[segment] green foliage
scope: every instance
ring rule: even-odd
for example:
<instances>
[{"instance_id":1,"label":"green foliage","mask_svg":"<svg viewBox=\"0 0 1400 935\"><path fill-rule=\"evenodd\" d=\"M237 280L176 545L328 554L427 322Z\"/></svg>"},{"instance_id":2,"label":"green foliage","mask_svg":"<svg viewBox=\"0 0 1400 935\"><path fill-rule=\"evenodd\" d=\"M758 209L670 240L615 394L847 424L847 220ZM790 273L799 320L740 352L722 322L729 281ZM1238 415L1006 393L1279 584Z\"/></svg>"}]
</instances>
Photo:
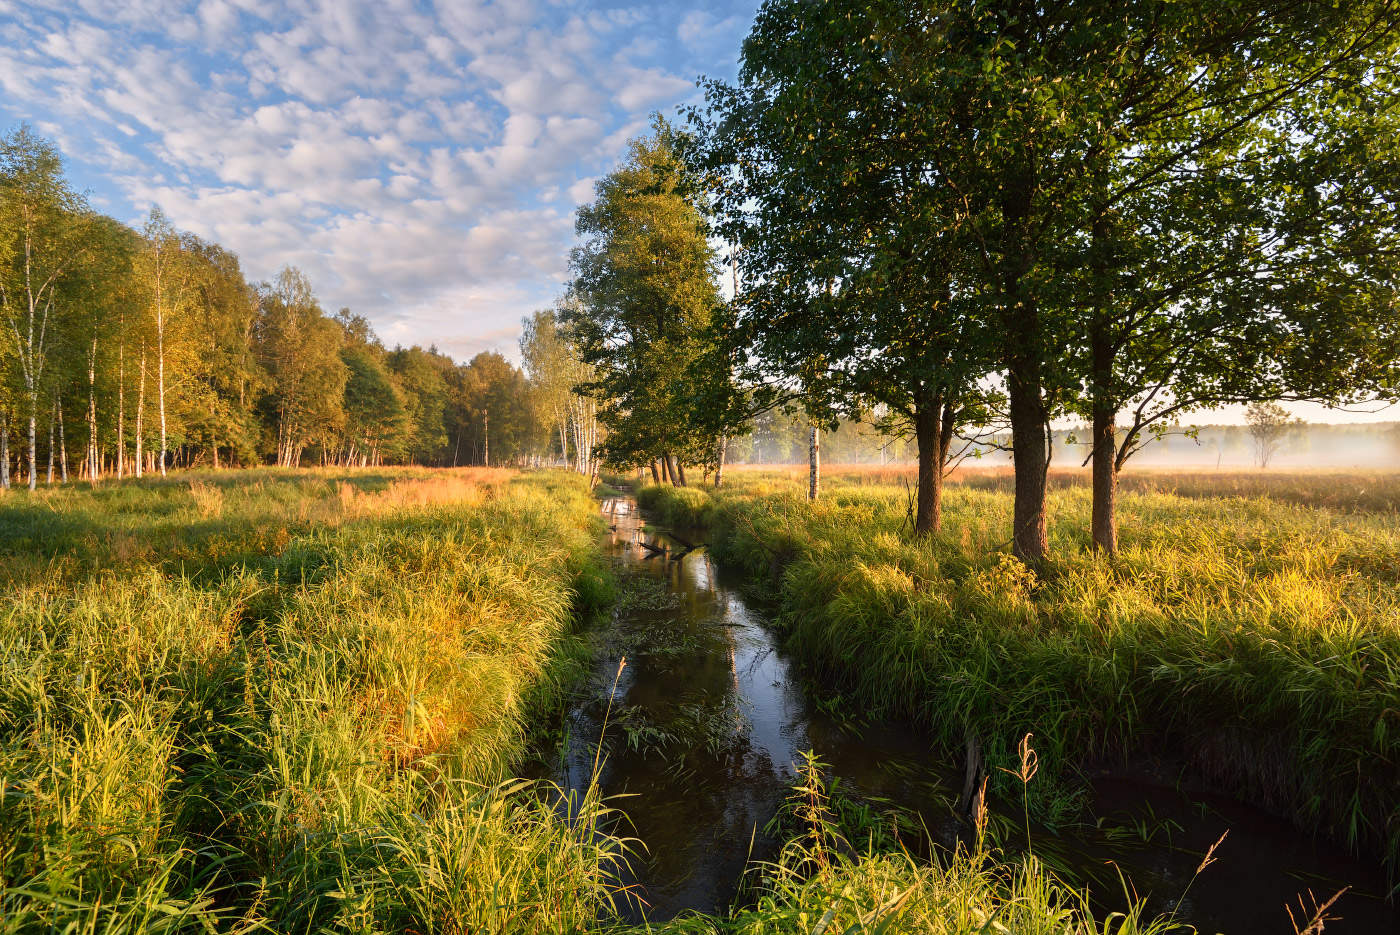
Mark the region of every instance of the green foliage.
<instances>
[{"instance_id":1,"label":"green foliage","mask_svg":"<svg viewBox=\"0 0 1400 935\"><path fill-rule=\"evenodd\" d=\"M681 157L678 133L658 119L653 136L633 141L627 162L598 183L595 201L579 210L576 228L584 243L573 251L571 295L577 302L563 311L583 360L595 370L583 389L599 400L598 418L610 433L604 445L609 461L621 465L644 464L669 452L688 463L708 462L715 438L709 414L718 395L712 384L729 385L729 368L709 365L715 334L712 328L721 305L716 278L717 266L690 170Z\"/></svg>"},{"instance_id":2,"label":"green foliage","mask_svg":"<svg viewBox=\"0 0 1400 935\"><path fill-rule=\"evenodd\" d=\"M1049 423L1068 413L1092 418L1101 479L1095 513L1096 542L1114 550L1112 477L1158 425L1191 408L1259 398L1344 398L1394 391L1399 346L1395 160L1386 157L1400 123L1394 68L1400 20L1384 2L1314 7L1077 1L1052 10L1015 0L901 2L768 0L744 45L738 85L708 84L704 147L722 233L737 243L747 280L739 317L769 380L788 382L849 411L875 401L914 422L926 463L943 461L936 443L947 426L1007 416L1018 474L1012 538L1017 554L1039 561L1046 549L1043 476ZM918 496L936 498L936 474L925 467ZM914 529L928 530L927 513L921 505Z\"/></svg>"},{"instance_id":3,"label":"green foliage","mask_svg":"<svg viewBox=\"0 0 1400 935\"><path fill-rule=\"evenodd\" d=\"M523 461L546 446L530 389L517 369L491 353L462 366L432 348L384 349L365 319L346 310L326 316L302 272L286 266L272 284L249 285L234 253L179 229L156 207L140 233L92 211L65 181L60 153L22 126L0 139L0 438L1 486L17 460L30 486L37 483L40 461L52 456L67 480L67 462L81 460L80 477L137 473L135 459L154 470L203 463L300 465L304 456L328 464L371 466L407 461L441 465L484 460L484 412L492 412L497 422L496 462Z\"/></svg>"}]
</instances>

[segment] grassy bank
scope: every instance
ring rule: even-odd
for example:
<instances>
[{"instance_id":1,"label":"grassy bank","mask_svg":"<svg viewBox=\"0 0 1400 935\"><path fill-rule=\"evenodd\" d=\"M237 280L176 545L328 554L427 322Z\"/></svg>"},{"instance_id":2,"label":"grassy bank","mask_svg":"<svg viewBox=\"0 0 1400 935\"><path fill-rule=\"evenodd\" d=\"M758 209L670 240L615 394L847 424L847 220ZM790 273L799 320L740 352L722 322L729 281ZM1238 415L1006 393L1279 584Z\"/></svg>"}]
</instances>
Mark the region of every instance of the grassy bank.
<instances>
[{"instance_id":1,"label":"grassy bank","mask_svg":"<svg viewBox=\"0 0 1400 935\"><path fill-rule=\"evenodd\" d=\"M1015 742L1032 730L1048 777L1068 777L1081 766L1157 755L1214 785L1394 862L1400 853L1400 716L1400 530L1389 513L1320 509L1223 487L1212 496L1198 486L1191 496L1129 488L1122 501L1123 555L1109 563L1087 550L1088 495L1080 485L1061 485L1050 497L1052 563L1038 576L1007 555L1010 497L985 483L955 483L948 489L945 533L930 542L910 541L905 487L864 477L830 479L820 502L809 505L786 472L734 472L731 488L714 495L647 487L640 496L665 516L707 521L714 552L773 591L790 647L809 662L820 681L859 700L860 708L915 718L948 750L961 750L969 732L978 736L1003 792ZM1037 811L1051 821L1067 819L1076 807L1070 782L1042 784ZM1320 476L1279 482L1283 488L1311 483L1323 491L1341 486Z\"/></svg>"},{"instance_id":2,"label":"grassy bank","mask_svg":"<svg viewBox=\"0 0 1400 935\"><path fill-rule=\"evenodd\" d=\"M0 500L0 553L5 599L0 631L0 932L352 931L493 932L639 931L618 923L619 817L592 796L564 819L549 789L510 779L533 717L548 709L585 660L574 620L610 599L611 577L600 563L596 503L573 475L389 470L378 472L243 472L10 495ZM864 920L870 931L978 931L993 917L1029 932L1098 931L1081 897L1030 862L997 863L981 850L934 863L912 859L895 841L842 825L820 810L804 813L779 861L753 870L745 906L720 917L688 916L656 928L670 932L811 933L823 917L843 931ZM818 775L809 772L799 803L825 796Z\"/></svg>"},{"instance_id":3,"label":"grassy bank","mask_svg":"<svg viewBox=\"0 0 1400 935\"><path fill-rule=\"evenodd\" d=\"M371 930L557 932L589 923L613 896L608 874L618 842L594 833L593 821L562 821L542 794L506 782L531 712L569 678L574 613L605 597L606 579L596 564L597 512L583 482L562 476L513 477L504 472L390 472L345 475L259 472L15 495L0 500L0 533L6 601L0 619L0 931Z\"/></svg>"}]
</instances>

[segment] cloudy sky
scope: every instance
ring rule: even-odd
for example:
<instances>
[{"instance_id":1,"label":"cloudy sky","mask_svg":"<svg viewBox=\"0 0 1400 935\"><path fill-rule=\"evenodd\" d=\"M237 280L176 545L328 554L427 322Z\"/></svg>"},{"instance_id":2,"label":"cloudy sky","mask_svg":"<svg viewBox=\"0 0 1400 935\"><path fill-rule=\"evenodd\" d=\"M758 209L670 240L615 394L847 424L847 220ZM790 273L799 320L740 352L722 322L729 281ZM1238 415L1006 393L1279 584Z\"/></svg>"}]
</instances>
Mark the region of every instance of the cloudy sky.
<instances>
[{"instance_id":1,"label":"cloudy sky","mask_svg":"<svg viewBox=\"0 0 1400 935\"><path fill-rule=\"evenodd\" d=\"M178 225L238 252L249 279L269 279L287 262L306 271L328 311L345 305L369 317L386 343L433 343L460 358L490 348L514 354L520 316L551 301L564 281L574 210L657 110L667 113L696 94L696 76L730 77L757 3L747 0L619 6L581 0L443 0L330 0L290 4L265 0L0 0L0 129L25 121L61 145L72 181L103 211L135 224L157 203Z\"/></svg>"}]
</instances>

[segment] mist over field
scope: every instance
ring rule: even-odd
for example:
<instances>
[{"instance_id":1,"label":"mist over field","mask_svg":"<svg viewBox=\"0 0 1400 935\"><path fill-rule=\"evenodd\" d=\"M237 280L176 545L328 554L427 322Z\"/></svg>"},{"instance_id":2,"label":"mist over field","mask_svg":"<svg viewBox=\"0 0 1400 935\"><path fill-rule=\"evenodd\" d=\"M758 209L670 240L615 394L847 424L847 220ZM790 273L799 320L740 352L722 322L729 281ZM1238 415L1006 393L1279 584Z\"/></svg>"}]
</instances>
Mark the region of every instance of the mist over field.
<instances>
[{"instance_id":1,"label":"mist over field","mask_svg":"<svg viewBox=\"0 0 1400 935\"><path fill-rule=\"evenodd\" d=\"M1268 470L1393 470L1400 466L1400 421L1361 423L1306 423L1288 428L1269 461ZM1159 438L1151 439L1125 463L1125 469L1257 469L1257 446L1247 424L1185 424ZM808 458L809 426L799 419L770 413L755 420L750 434L731 442L734 463L773 465L805 463ZM821 439L823 459L831 464L915 464L918 458L912 439L880 434L869 425L843 421L835 431L825 433ZM1055 429L1051 465L1055 470L1087 467L1089 430L1084 426ZM1000 467L1012 464L1009 452L996 449L997 435L974 442L963 467Z\"/></svg>"},{"instance_id":2,"label":"mist over field","mask_svg":"<svg viewBox=\"0 0 1400 935\"><path fill-rule=\"evenodd\" d=\"M1345 468L1393 469L1400 465L1400 422L1355 425L1313 424L1299 427L1282 444L1270 462L1269 470ZM1169 436L1149 444L1129 461L1129 468L1239 468L1256 466L1255 446L1246 426L1208 425L1199 428L1195 438L1184 435ZM1086 454L1084 447L1066 445L1062 434L1057 436L1055 459L1062 467L1081 462Z\"/></svg>"}]
</instances>

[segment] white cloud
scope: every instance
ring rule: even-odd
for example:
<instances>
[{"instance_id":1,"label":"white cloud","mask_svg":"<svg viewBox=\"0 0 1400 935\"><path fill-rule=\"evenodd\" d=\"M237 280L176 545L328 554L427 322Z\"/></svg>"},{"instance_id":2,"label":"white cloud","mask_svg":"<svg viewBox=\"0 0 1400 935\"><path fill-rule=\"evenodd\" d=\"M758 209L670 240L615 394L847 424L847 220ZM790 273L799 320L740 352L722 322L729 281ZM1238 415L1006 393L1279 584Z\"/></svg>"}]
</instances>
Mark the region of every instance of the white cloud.
<instances>
[{"instance_id":1,"label":"white cloud","mask_svg":"<svg viewBox=\"0 0 1400 935\"><path fill-rule=\"evenodd\" d=\"M55 137L69 155L76 184L131 221L159 202L178 224L239 253L250 279L270 278L286 262L304 267L328 308L348 305L372 318L387 341L431 343L460 354L490 346L512 352L519 316L548 303L565 278L574 204L591 199L594 180L620 157L628 139L645 131L648 113L694 95L693 78L705 63L688 66L688 48L733 29L733 18L659 6L597 9L580 0L451 0L433 10L407 0L198 0L38 0L23 5L0 1L0 122L28 120Z\"/></svg>"},{"instance_id":2,"label":"white cloud","mask_svg":"<svg viewBox=\"0 0 1400 935\"><path fill-rule=\"evenodd\" d=\"M708 10L692 10L683 17L677 29L677 37L688 46L698 46L728 37L739 29L745 21L738 16L716 17Z\"/></svg>"}]
</instances>

